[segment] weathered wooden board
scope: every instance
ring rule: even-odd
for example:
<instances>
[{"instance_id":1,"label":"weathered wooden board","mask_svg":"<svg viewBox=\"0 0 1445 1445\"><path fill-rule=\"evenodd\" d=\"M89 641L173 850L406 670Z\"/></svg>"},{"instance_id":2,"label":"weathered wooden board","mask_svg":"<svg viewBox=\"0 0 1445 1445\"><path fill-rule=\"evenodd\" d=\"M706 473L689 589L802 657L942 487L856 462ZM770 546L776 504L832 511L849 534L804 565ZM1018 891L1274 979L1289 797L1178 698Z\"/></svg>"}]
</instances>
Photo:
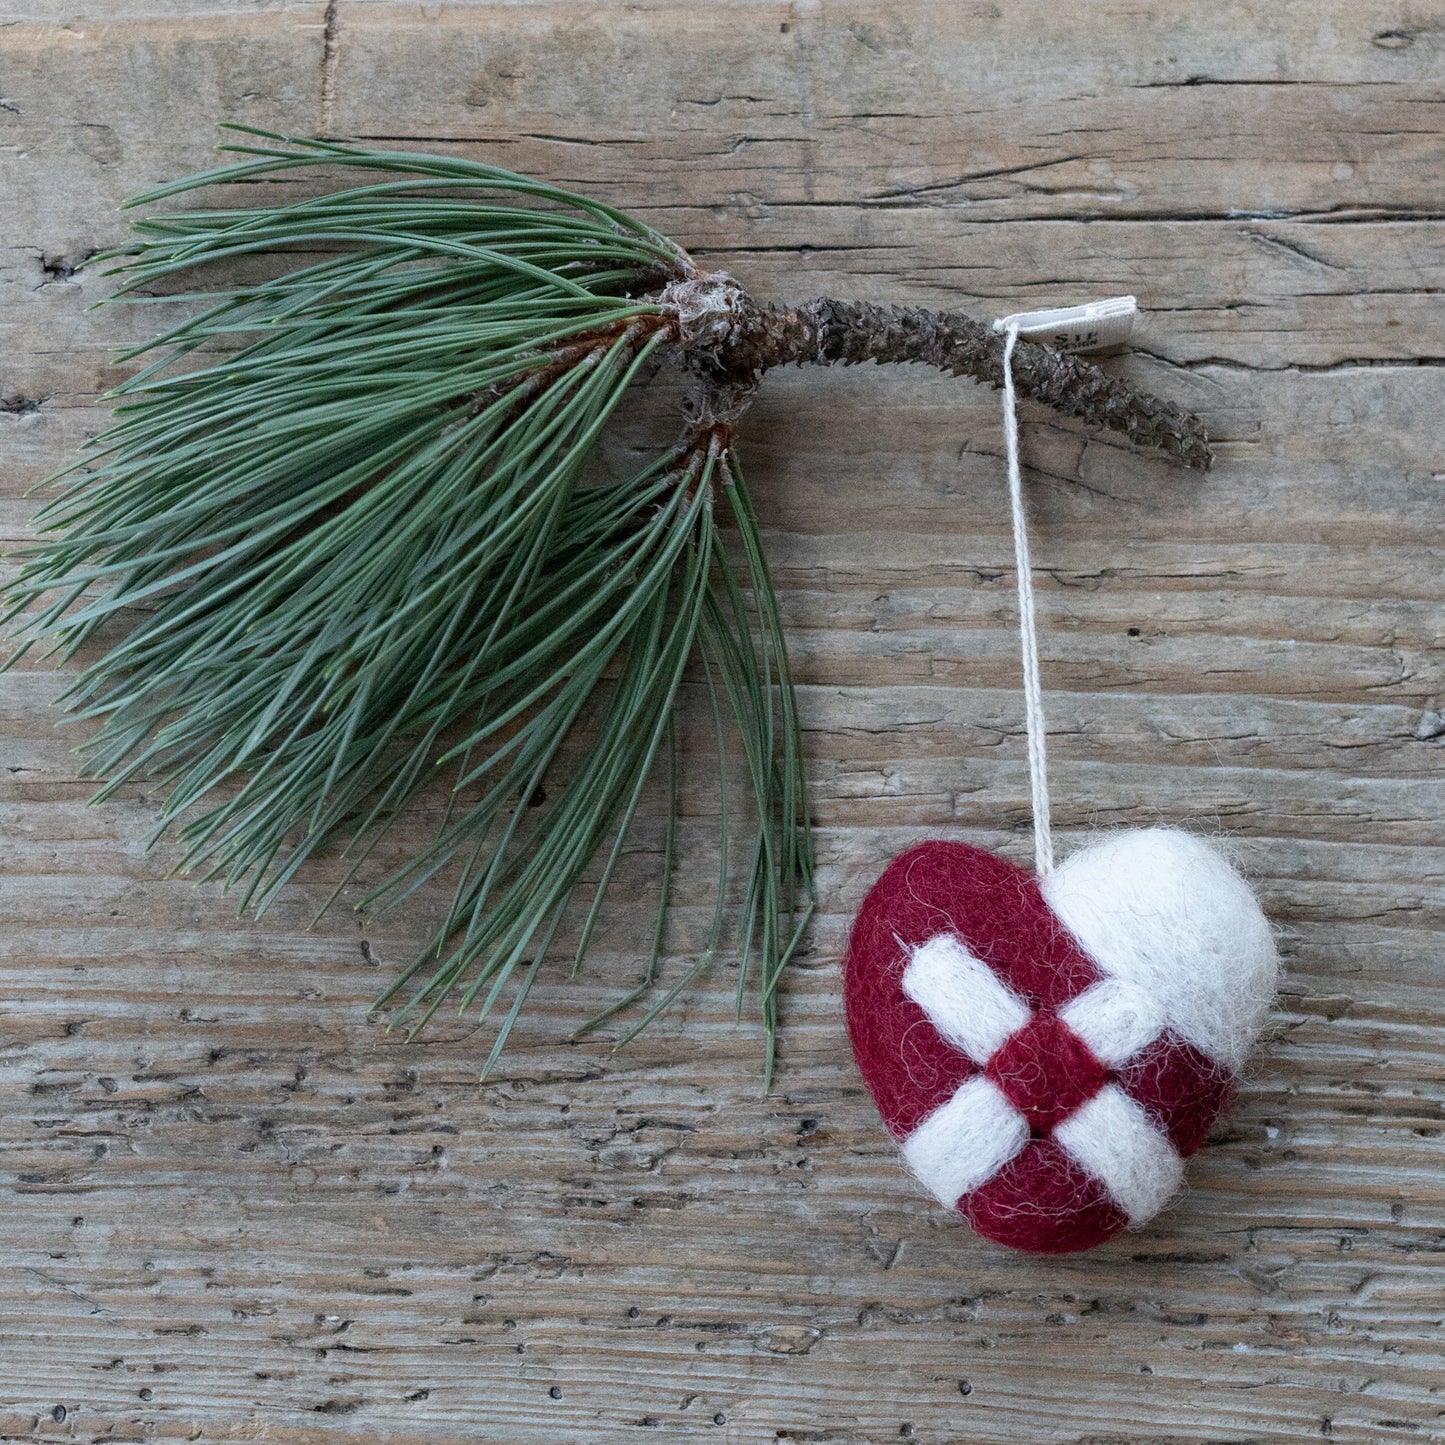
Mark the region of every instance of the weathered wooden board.
<instances>
[{"instance_id":1,"label":"weathered wooden board","mask_svg":"<svg viewBox=\"0 0 1445 1445\"><path fill-rule=\"evenodd\" d=\"M410 1045L367 1016L367 1003L425 935L440 896L362 931L342 913L306 931L333 868L320 863L258 924L142 850L155 808L139 791L95 809L47 705L64 681L34 662L0 678L0 1439L457 1442L736 1441L1207 1442L1445 1439L1445 1070L1442 483L1445 8L1436 0L1288 0L1275 5L997 3L392 4L381 0L21 0L0 25L0 540L26 537L30 487L102 423L107 351L154 318L86 309L107 283L75 262L123 235L122 198L205 163L217 119L464 151L586 188L639 211L762 295L836 294L1000 311L1129 289L1147 309L1126 370L1203 411L1222 442L1217 471L1201 479L1032 413L1026 424L1059 826L1067 839L1092 826L1165 819L1229 835L1281 928L1288 968L1278 1022L1174 1211L1092 1256L1039 1263L981 1245L951 1223L903 1175L851 1066L839 1011L838 955L850 911L892 851L932 831L1027 855L1027 802L996 397L921 372L775 375L746 425L745 451L792 628L819 814L821 915L787 992L779 1083L761 1097L756 1028L733 1026L728 967L621 1054L566 1032L636 974L634 921L616 918L580 979L544 978L498 1077L476 1084L485 1037L454 1021ZM673 967L706 931L717 803L703 731L691 731ZM655 826L630 858L623 891L642 900L658 864ZM610 440L617 457L660 422Z\"/></svg>"}]
</instances>

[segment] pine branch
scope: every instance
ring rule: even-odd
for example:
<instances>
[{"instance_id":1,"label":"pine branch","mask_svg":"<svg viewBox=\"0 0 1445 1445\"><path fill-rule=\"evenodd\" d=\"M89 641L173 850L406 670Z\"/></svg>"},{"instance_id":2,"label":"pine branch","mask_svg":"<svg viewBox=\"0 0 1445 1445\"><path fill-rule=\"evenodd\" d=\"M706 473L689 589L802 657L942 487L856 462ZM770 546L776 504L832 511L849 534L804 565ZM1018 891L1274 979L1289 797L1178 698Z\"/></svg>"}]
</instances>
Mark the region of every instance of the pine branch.
<instances>
[{"instance_id":1,"label":"pine branch","mask_svg":"<svg viewBox=\"0 0 1445 1445\"><path fill-rule=\"evenodd\" d=\"M650 786L666 757L662 875L642 980L578 1032L638 1008L623 1043L667 1006L732 942L738 952L738 1016L752 995L772 1054L780 980L812 913L814 867L800 724L777 600L732 437L765 372L781 364L912 360L998 382L999 344L981 325L951 314L825 300L769 311L645 224L594 200L474 161L290 140L237 127L236 162L141 196L135 205L284 172L362 168L387 179L283 204L146 214L111 263L120 298L142 305L180 277L211 278L192 317L124 357L142 366L115 389L116 420L59 479L1 619L63 660L86 654L62 701L92 728L81 749L103 797L140 778L163 794L158 832L175 834L182 868L236 887L259 913L323 849L340 848L354 880L392 828L439 781L449 799L433 835L361 901L394 907L440 876L451 881L451 907L429 946L383 996L416 1029L445 1003L500 1021L483 1071L495 1062L557 937L576 924L575 966L585 955ZM667 982L669 881L677 846L676 704L693 683L705 689L718 745L722 847L713 920L705 946ZM1205 466L1208 447L1196 420L1073 359L1021 344L1014 360L1022 392ZM598 482L589 470L598 436L655 359L670 352L705 383L679 443L627 476ZM312 259L254 285L224 284L239 257L297 250ZM730 798L725 739L729 722L740 746L744 785ZM726 899L736 883L742 892L730 937ZM107 625L124 634L104 651L94 646Z\"/></svg>"}]
</instances>

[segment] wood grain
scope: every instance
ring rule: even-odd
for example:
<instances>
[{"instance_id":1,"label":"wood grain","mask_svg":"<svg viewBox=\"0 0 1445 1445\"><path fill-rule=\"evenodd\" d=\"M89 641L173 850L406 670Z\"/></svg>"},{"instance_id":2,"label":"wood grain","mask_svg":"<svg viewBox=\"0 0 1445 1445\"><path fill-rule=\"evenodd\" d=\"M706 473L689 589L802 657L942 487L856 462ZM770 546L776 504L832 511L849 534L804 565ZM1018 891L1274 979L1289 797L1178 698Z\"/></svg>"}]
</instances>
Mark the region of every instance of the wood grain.
<instances>
[{"instance_id":1,"label":"wood grain","mask_svg":"<svg viewBox=\"0 0 1445 1445\"><path fill-rule=\"evenodd\" d=\"M545 976L497 1078L476 1083L486 1038L454 1020L409 1045L366 1012L441 907L436 895L363 931L345 912L306 930L334 865L321 861L258 923L141 849L155 809L139 790L94 809L48 706L64 679L32 662L0 678L0 1192L0 1439L474 1442L1217 1442L1445 1439L1445 1205L1440 1188L1445 1099L1442 477L1443 9L1437 0L1284 0L1274 6L1009 3L390 3L386 0L23 0L0 27L0 541L26 537L30 487L103 423L108 350L156 318L86 310L107 282L74 264L123 235L122 198L205 163L217 120L381 139L495 159L630 206L764 297L822 294L1000 310L1133 290L1147 311L1124 370L1206 415L1222 455L1203 480L1031 412L1025 422L1058 821L1066 844L1092 826L1166 819L1228 836L1280 927L1288 966L1278 1019L1179 1208L1092 1256L1048 1262L1004 1255L951 1224L903 1174L853 1070L839 1016L838 955L850 912L891 852L939 832L1027 856L1027 792L996 398L964 383L907 371L772 376L745 429L744 450L792 630L818 809L822 914L787 990L779 1083L761 1096L756 1027L732 1024L730 967L622 1053L566 1032L636 975L636 923L624 905L579 980ZM673 968L706 932L718 802L697 700L691 700ZM640 905L659 863L653 818L621 885ZM608 439L617 462L664 424L653 414Z\"/></svg>"}]
</instances>

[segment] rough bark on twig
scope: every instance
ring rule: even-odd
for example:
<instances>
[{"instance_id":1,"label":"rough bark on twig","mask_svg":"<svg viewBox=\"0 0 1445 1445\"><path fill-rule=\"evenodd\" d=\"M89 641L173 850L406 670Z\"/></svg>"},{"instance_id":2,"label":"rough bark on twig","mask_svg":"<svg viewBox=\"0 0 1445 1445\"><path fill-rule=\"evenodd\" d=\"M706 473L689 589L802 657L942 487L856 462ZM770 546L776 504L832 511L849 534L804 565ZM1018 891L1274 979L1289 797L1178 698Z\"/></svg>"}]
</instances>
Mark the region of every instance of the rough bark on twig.
<instances>
[{"instance_id":1,"label":"rough bark on twig","mask_svg":"<svg viewBox=\"0 0 1445 1445\"><path fill-rule=\"evenodd\" d=\"M1003 337L988 326L958 312L817 298L793 307L762 307L721 273L668 286L660 299L678 312L684 348L736 410L767 370L787 364L851 365L863 362L924 364L953 375L967 375L997 387L1002 385ZM1214 459L1202 420L1170 402L1140 390L1079 357L1021 339L1013 354L1014 381L1020 393L1062 413L1125 435L1137 445L1162 449L1195 469L1207 470Z\"/></svg>"}]
</instances>

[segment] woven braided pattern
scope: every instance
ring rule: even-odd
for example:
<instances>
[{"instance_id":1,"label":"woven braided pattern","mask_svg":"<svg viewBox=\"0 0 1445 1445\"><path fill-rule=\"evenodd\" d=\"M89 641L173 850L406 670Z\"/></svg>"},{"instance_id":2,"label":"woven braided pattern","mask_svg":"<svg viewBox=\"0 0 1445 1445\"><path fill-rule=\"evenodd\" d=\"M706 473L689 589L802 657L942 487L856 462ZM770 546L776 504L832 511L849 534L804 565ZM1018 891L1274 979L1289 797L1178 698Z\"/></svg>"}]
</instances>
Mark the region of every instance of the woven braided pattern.
<instances>
[{"instance_id":1,"label":"woven braided pattern","mask_svg":"<svg viewBox=\"0 0 1445 1445\"><path fill-rule=\"evenodd\" d=\"M1216 934L1248 972L1216 980L1235 1000L1213 1012L1195 1007L1215 952L1205 935L1187 987L1153 986L1113 941L1091 953L1061 920L1049 899L1034 876L989 853L954 843L927 842L896 858L868 895L853 929L846 969L848 1024L861 1071L910 1168L942 1203L958 1210L978 1233L1016 1248L1053 1254L1086 1249L1152 1217L1181 1187L1183 1160L1197 1151L1228 1098L1241 1054L1237 1038L1255 1032L1277 967L1271 936L1252 896L1218 855L1184 834L1152 830L1122 836L1121 858L1182 848L1214 900L1222 887L1231 910L1194 910L1202 935ZM1085 915L1065 880L1056 899L1062 911ZM1157 942L1148 939L1151 959L1162 956Z\"/></svg>"}]
</instances>

